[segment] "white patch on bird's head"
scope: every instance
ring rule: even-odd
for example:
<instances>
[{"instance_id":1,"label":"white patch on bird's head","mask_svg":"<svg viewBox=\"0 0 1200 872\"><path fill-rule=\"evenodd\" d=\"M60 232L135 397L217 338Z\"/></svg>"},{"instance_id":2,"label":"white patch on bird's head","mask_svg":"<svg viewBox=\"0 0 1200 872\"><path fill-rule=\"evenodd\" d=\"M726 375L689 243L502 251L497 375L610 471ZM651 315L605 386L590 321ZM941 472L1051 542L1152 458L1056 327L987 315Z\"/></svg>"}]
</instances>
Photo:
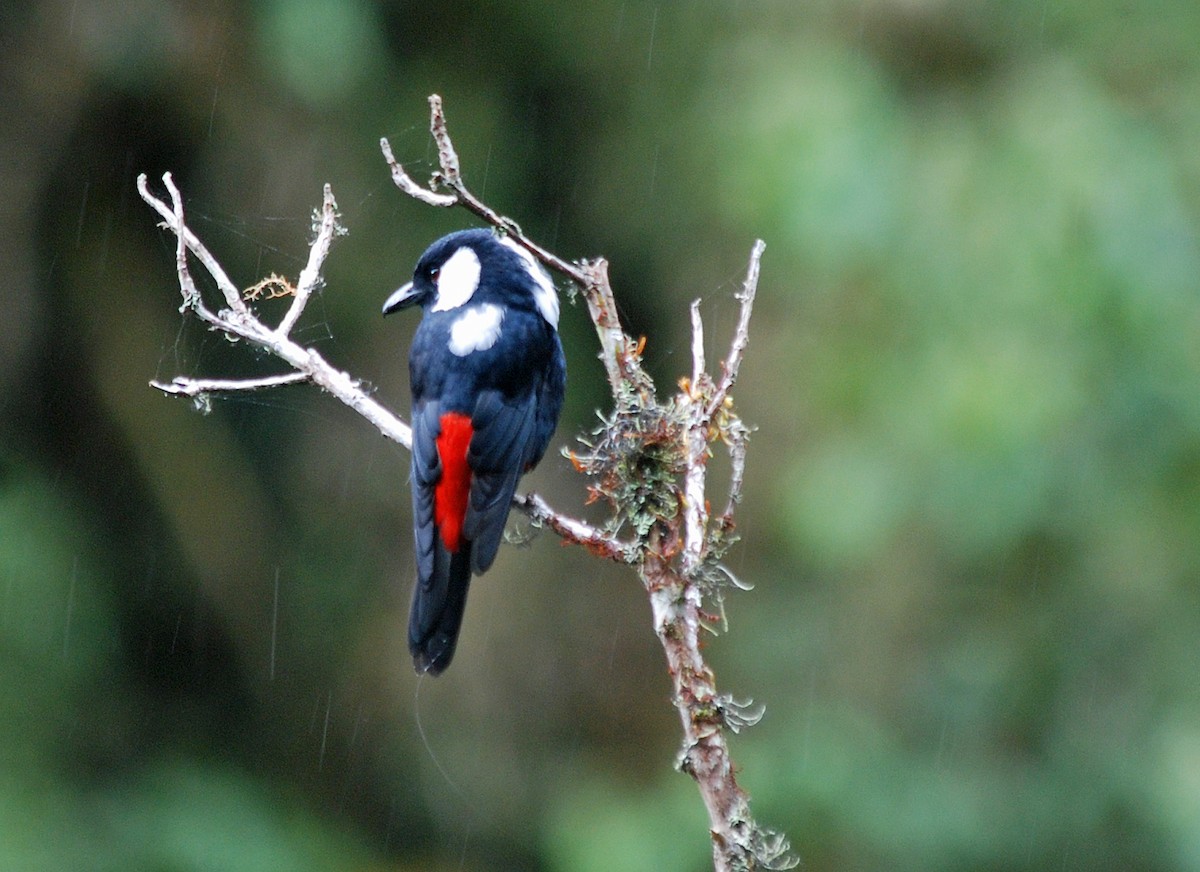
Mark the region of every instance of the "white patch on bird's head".
<instances>
[{"instance_id":1,"label":"white patch on bird's head","mask_svg":"<svg viewBox=\"0 0 1200 872\"><path fill-rule=\"evenodd\" d=\"M517 243L510 237L505 236L500 240L501 244L513 251L520 257L528 274L533 281L535 302L540 313L551 326L557 328L559 317L559 301L551 278L528 250Z\"/></svg>"},{"instance_id":2,"label":"white patch on bird's head","mask_svg":"<svg viewBox=\"0 0 1200 872\"><path fill-rule=\"evenodd\" d=\"M435 282L437 289L437 296L431 311L447 311L462 306L470 300L478 286L481 270L480 258L470 246L462 246L444 262L436 273Z\"/></svg>"},{"instance_id":3,"label":"white patch on bird's head","mask_svg":"<svg viewBox=\"0 0 1200 872\"><path fill-rule=\"evenodd\" d=\"M464 357L474 352L487 350L493 346L500 336L504 313L500 306L490 303L485 303L467 309L455 319L450 329L449 350L457 356Z\"/></svg>"}]
</instances>

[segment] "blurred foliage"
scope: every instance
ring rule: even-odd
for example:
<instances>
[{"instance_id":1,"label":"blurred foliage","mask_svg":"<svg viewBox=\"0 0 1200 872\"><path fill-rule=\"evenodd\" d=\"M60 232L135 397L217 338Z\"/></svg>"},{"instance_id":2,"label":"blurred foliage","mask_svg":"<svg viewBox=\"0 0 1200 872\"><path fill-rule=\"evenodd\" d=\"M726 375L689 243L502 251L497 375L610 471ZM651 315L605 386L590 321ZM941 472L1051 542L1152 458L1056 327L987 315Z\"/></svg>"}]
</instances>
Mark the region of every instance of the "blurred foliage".
<instances>
[{"instance_id":1,"label":"blurred foliage","mask_svg":"<svg viewBox=\"0 0 1200 872\"><path fill-rule=\"evenodd\" d=\"M322 183L332 183L351 235L338 242L300 335L405 410L408 323L382 324L377 311L430 239L469 220L407 201L392 187L376 145L384 134L418 178L432 168L424 97L441 92L470 185L565 257L607 255L630 332L648 336L647 361L664 386L688 370L686 304L702 296L713 360L721 356L737 311L733 298L754 236L769 243L738 407L755 432L733 570L757 589L726 601L731 631L709 646L723 689L768 703L765 721L733 742L759 820L787 832L809 870L1200 870L1200 150L1200 6L1179 0L1151 4L862 0L590 4L240 0L39 1L2 14L0 354L0 869L706 869L704 811L688 780L671 769L677 730L644 598L633 577L539 536L528 549L508 548L473 593L457 665L436 683L412 677L402 639L411 568L406 456L343 408L303 387L219 402L208 417L150 391L149 378L269 372L273 364L179 319L170 243L132 188L137 173L175 173L193 225L243 287L272 272L299 273ZM572 378L560 445L592 427L606 390L584 312L568 306L563 325ZM530 480L556 505L583 512L583 482L555 455Z\"/></svg>"}]
</instances>

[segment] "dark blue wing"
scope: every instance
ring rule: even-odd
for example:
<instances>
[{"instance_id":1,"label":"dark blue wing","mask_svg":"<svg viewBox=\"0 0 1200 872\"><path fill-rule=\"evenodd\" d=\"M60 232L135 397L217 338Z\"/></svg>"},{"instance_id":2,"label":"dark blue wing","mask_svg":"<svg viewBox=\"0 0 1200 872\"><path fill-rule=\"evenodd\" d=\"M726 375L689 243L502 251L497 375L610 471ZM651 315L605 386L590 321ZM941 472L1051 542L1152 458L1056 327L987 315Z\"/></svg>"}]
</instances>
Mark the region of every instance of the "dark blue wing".
<instances>
[{"instance_id":1,"label":"dark blue wing","mask_svg":"<svg viewBox=\"0 0 1200 872\"><path fill-rule=\"evenodd\" d=\"M489 390L480 394L472 418L473 435L468 453L468 464L472 470L472 487L462 534L473 543L472 568L477 574L485 571L493 562L501 542L508 513L518 480L526 468L537 421L537 395L532 392L520 397L506 398L499 391Z\"/></svg>"},{"instance_id":2,"label":"dark blue wing","mask_svg":"<svg viewBox=\"0 0 1200 872\"><path fill-rule=\"evenodd\" d=\"M412 424L411 488L413 501L414 537L419 583L423 587L433 575L434 546L436 538L436 531L434 519L434 489L441 476L441 465L437 449L436 440L440 430L440 405L437 401L417 402L413 409Z\"/></svg>"},{"instance_id":3,"label":"dark blue wing","mask_svg":"<svg viewBox=\"0 0 1200 872\"><path fill-rule=\"evenodd\" d=\"M538 397L536 423L526 462L526 470L531 469L539 463L545 452L556 428L564 401L566 376L565 358L559 336L555 331L552 335L553 345L551 356Z\"/></svg>"},{"instance_id":4,"label":"dark blue wing","mask_svg":"<svg viewBox=\"0 0 1200 872\"><path fill-rule=\"evenodd\" d=\"M496 389L480 393L472 415L473 436L467 459L473 471L472 489L463 534L474 542L472 568L477 574L485 571L493 562L502 538L509 509L519 478L539 462L544 454L557 423L563 401L565 386L565 360L557 333L551 333L553 344L548 365L527 394L508 397Z\"/></svg>"}]
</instances>

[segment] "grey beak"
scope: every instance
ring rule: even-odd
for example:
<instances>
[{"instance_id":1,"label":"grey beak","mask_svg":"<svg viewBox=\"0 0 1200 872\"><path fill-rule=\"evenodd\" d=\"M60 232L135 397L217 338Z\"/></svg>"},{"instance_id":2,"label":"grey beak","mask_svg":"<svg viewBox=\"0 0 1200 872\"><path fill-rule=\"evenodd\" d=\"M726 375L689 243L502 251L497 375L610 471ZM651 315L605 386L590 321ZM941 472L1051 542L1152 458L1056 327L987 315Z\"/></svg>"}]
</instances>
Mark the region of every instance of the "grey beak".
<instances>
[{"instance_id":1,"label":"grey beak","mask_svg":"<svg viewBox=\"0 0 1200 872\"><path fill-rule=\"evenodd\" d=\"M401 309L414 302L413 284L411 281L398 289L388 297L383 306L382 311L383 315L387 315L393 312Z\"/></svg>"}]
</instances>

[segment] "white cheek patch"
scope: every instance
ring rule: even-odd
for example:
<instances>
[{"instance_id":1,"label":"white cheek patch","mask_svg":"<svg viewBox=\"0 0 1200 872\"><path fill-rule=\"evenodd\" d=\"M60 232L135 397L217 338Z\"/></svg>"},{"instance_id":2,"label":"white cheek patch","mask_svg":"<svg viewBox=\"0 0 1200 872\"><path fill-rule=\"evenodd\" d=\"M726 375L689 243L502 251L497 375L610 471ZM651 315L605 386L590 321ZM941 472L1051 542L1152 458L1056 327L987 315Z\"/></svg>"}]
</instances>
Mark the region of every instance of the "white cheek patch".
<instances>
[{"instance_id":1,"label":"white cheek patch","mask_svg":"<svg viewBox=\"0 0 1200 872\"><path fill-rule=\"evenodd\" d=\"M504 313L500 307L494 304L487 303L466 309L452 324L450 330L449 350L457 356L464 357L474 352L487 350L493 346L500 336Z\"/></svg>"},{"instance_id":2,"label":"white cheek patch","mask_svg":"<svg viewBox=\"0 0 1200 872\"><path fill-rule=\"evenodd\" d=\"M502 244L520 256L528 273L533 280L535 300L539 312L550 325L557 328L559 317L559 301L552 281L547 273L535 259L530 252L508 237L500 239Z\"/></svg>"},{"instance_id":3,"label":"white cheek patch","mask_svg":"<svg viewBox=\"0 0 1200 872\"><path fill-rule=\"evenodd\" d=\"M441 267L436 277L437 299L432 307L432 311L446 311L462 306L470 300L478 286L481 269L480 260L472 248L465 246L458 249Z\"/></svg>"}]
</instances>

